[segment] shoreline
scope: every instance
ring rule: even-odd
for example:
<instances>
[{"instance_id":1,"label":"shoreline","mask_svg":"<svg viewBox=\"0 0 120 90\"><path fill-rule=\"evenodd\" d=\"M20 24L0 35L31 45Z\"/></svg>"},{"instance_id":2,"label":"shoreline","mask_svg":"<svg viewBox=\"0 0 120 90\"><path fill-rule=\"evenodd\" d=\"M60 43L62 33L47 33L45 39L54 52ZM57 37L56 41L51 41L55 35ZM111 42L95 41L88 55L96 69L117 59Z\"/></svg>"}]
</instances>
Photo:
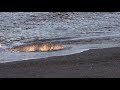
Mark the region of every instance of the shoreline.
<instances>
[{"instance_id":1,"label":"shoreline","mask_svg":"<svg viewBox=\"0 0 120 90\"><path fill-rule=\"evenodd\" d=\"M17 61L4 63L0 63L0 78L119 78L120 76L120 47L116 47L112 48L96 49L94 49L88 50L80 53L68 55L62 56L56 56L45 58L38 59L34 59L22 61Z\"/></svg>"}]
</instances>

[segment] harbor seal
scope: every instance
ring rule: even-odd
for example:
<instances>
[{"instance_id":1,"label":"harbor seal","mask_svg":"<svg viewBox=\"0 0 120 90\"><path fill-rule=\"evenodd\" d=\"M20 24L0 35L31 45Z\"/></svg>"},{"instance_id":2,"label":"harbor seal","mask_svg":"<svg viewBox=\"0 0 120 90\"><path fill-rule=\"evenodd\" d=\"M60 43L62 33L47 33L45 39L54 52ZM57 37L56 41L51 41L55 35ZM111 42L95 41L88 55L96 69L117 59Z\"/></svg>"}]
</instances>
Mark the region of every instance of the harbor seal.
<instances>
[{"instance_id":1,"label":"harbor seal","mask_svg":"<svg viewBox=\"0 0 120 90\"><path fill-rule=\"evenodd\" d=\"M16 51L25 52L40 52L38 51L44 52L53 51L60 50L64 49L64 46L60 44L54 44L48 43L44 43L42 44L32 44L26 45L16 46L12 48L8 48L8 50Z\"/></svg>"}]
</instances>

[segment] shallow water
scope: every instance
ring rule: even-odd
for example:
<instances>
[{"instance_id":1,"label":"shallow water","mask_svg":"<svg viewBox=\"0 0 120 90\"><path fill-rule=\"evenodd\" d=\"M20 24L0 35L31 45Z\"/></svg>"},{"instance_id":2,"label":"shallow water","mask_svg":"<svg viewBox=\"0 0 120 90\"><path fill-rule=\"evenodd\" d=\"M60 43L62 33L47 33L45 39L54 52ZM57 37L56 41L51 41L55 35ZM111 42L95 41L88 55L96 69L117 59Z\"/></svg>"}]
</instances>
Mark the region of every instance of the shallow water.
<instances>
[{"instance_id":1,"label":"shallow water","mask_svg":"<svg viewBox=\"0 0 120 90\"><path fill-rule=\"evenodd\" d=\"M99 48L118 47L120 47L120 13L118 12L111 12L113 13L105 12L55 12L56 13L49 12L0 12L0 42L2 46L0 49L0 63L7 62L32 59L40 58L44 58L54 56L68 55L71 54L78 53L82 52L86 50ZM42 42L47 42L60 43L64 45L66 46L64 47L71 47L71 48L59 51L51 52L33 52L29 53L21 52L13 52L5 50L7 48L15 46L20 45L31 43L40 43Z\"/></svg>"}]
</instances>

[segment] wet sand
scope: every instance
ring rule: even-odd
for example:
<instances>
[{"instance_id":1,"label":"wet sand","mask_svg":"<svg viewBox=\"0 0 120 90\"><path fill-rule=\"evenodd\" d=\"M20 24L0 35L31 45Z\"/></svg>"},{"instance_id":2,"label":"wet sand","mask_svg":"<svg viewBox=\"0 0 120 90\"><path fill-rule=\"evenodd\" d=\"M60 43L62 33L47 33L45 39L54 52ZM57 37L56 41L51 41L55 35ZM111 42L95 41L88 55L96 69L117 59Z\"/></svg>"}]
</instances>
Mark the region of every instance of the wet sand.
<instances>
[{"instance_id":1,"label":"wet sand","mask_svg":"<svg viewBox=\"0 0 120 90\"><path fill-rule=\"evenodd\" d=\"M23 61L10 62L6 63L1 63L0 66L0 78L120 78L120 48L116 47L116 48L97 49L90 50L80 53L70 55L62 56L49 57L49 58L38 59Z\"/></svg>"}]
</instances>

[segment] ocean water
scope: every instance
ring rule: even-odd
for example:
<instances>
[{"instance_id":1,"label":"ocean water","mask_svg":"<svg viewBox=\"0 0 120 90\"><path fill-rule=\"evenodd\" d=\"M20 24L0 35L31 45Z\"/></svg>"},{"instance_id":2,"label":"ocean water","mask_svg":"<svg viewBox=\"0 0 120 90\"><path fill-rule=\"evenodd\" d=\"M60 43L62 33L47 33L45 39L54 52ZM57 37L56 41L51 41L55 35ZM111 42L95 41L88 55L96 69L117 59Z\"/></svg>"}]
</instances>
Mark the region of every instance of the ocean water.
<instances>
[{"instance_id":1,"label":"ocean water","mask_svg":"<svg viewBox=\"0 0 120 90\"><path fill-rule=\"evenodd\" d=\"M0 12L0 46L1 44L0 51L0 63L10 62L15 61L27 60L31 59L44 58L54 56L68 55L71 54L78 53L91 49L103 48L116 47L120 47L120 12ZM63 44L66 48L71 47L69 48L64 50L49 52L27 52L29 53L21 52L12 52L5 49L11 47L21 45L32 43L39 43L43 42L48 42L59 43Z\"/></svg>"}]
</instances>

